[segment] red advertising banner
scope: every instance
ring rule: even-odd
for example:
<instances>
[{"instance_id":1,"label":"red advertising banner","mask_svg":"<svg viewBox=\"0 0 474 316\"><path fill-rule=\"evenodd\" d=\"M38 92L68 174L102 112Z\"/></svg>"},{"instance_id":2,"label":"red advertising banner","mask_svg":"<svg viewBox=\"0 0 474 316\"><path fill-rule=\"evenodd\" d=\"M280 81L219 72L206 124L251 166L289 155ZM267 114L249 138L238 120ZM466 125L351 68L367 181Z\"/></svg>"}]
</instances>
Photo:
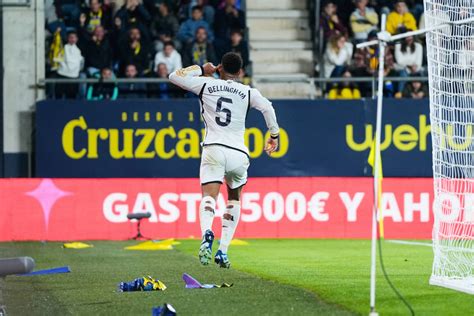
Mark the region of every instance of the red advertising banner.
<instances>
[{"instance_id":1,"label":"red advertising banner","mask_svg":"<svg viewBox=\"0 0 474 316\"><path fill-rule=\"evenodd\" d=\"M123 240L134 236L136 224L127 220L127 213L150 211L153 216L142 221L142 234L152 238L180 238L199 237L199 202L201 197L199 179L0 179L0 241L25 240ZM236 238L370 238L370 227L373 198L372 178L346 178L292 177L288 178L252 178L245 188L242 198L242 215L236 234ZM386 238L431 238L433 215L432 207L433 201L432 178L385 178L383 185L384 191L381 202ZM225 194L218 198L214 227L216 234L220 234L220 218L225 207Z\"/></svg>"}]
</instances>

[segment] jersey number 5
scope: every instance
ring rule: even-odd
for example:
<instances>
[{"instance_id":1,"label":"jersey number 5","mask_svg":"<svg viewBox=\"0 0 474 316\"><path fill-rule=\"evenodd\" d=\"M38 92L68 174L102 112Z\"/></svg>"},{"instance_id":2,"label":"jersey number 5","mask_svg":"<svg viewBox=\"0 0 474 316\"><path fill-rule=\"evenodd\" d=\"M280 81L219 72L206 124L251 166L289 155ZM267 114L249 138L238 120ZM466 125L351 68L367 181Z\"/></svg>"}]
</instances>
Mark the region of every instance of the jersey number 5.
<instances>
[{"instance_id":1,"label":"jersey number 5","mask_svg":"<svg viewBox=\"0 0 474 316\"><path fill-rule=\"evenodd\" d=\"M225 121L221 120L222 119L218 116L214 117L217 124L224 127L229 125L231 121L231 112L229 109L225 108L222 107L222 103L224 103L233 104L232 99L227 98L223 97L221 97L217 100L217 104L216 111L218 113L222 112L226 114L226 116Z\"/></svg>"}]
</instances>

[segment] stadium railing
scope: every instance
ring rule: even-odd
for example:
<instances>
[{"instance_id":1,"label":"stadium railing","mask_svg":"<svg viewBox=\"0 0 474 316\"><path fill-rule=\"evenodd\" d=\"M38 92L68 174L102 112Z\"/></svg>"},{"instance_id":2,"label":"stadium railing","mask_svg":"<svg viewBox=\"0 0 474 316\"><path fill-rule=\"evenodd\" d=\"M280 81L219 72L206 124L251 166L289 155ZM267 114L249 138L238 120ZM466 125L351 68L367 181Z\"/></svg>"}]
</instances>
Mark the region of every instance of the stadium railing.
<instances>
[{"instance_id":1,"label":"stadium railing","mask_svg":"<svg viewBox=\"0 0 474 316\"><path fill-rule=\"evenodd\" d=\"M254 77L252 81L254 85L258 86L259 83L283 83L287 82L290 83L299 82L308 84L308 94L301 97L308 99L324 99L325 97L324 91L328 90L324 88L330 84L347 82L348 79L343 77L325 78L303 77ZM50 92L49 94L54 100L54 92L56 84L74 83L79 84L90 84L97 83L100 79L90 78L68 79L50 78L39 80L37 87L39 89L46 89ZM134 79L124 78L116 78L118 79L106 80L103 82L120 83L140 83L153 84L170 82L166 79L156 78L138 78ZM376 95L377 78L373 77L351 77L349 82L358 83L370 83L372 93L371 95L374 99ZM417 81L426 82L428 81L428 77L385 77L384 82L410 82Z\"/></svg>"}]
</instances>

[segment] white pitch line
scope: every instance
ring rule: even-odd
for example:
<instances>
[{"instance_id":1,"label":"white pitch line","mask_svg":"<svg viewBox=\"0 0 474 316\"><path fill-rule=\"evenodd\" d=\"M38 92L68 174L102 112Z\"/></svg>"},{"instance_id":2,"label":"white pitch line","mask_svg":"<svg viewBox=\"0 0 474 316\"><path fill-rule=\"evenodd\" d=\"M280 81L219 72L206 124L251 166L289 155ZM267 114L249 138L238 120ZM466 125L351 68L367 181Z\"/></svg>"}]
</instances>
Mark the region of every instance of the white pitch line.
<instances>
[{"instance_id":1,"label":"white pitch line","mask_svg":"<svg viewBox=\"0 0 474 316\"><path fill-rule=\"evenodd\" d=\"M389 242L399 244L412 245L421 246L432 247L432 243L416 242L411 241L397 240L387 240L387 242Z\"/></svg>"}]
</instances>

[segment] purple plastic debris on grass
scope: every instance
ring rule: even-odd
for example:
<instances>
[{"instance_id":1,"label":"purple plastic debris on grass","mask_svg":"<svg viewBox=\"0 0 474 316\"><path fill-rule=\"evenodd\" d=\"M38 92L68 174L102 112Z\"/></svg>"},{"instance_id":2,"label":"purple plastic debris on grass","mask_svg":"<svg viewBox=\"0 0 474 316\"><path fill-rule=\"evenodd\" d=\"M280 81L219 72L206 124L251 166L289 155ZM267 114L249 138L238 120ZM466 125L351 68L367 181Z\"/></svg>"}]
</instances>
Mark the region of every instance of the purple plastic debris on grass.
<instances>
[{"instance_id":1,"label":"purple plastic debris on grass","mask_svg":"<svg viewBox=\"0 0 474 316\"><path fill-rule=\"evenodd\" d=\"M182 277L184 282L185 282L185 287L188 288L194 289L198 288L202 288L202 286L199 281L198 281L192 277L188 274L184 273Z\"/></svg>"},{"instance_id":2,"label":"purple plastic debris on grass","mask_svg":"<svg viewBox=\"0 0 474 316\"><path fill-rule=\"evenodd\" d=\"M229 284L225 283L220 286L219 286L215 284L202 284L194 278L188 274L184 272L182 278L185 283L185 287L189 289L206 289L217 288L226 287L230 287L234 284Z\"/></svg>"}]
</instances>

